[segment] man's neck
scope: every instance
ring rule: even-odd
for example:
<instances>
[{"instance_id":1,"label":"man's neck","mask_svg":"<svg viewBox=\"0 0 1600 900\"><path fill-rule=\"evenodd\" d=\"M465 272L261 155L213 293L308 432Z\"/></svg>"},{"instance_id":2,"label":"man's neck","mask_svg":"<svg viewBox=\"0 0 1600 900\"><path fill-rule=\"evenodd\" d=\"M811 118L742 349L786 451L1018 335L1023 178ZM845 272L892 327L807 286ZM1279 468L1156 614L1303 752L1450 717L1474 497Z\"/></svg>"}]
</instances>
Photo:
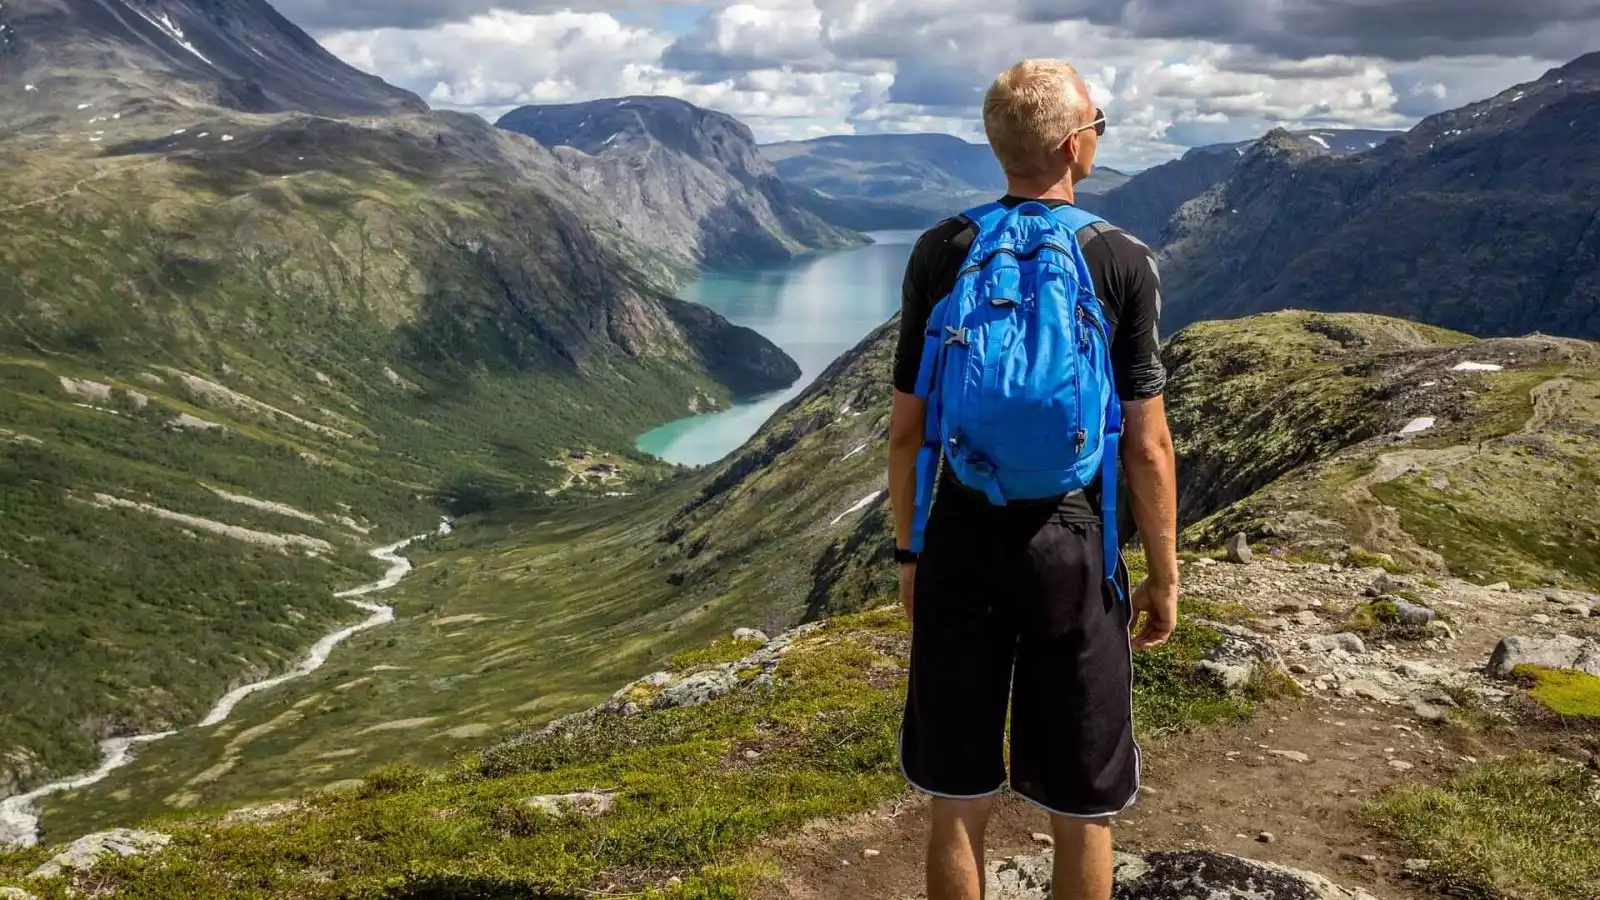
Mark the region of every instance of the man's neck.
<instances>
[{"instance_id":1,"label":"man's neck","mask_svg":"<svg viewBox=\"0 0 1600 900\"><path fill-rule=\"evenodd\" d=\"M1059 200L1075 204L1075 185L1070 176L1060 181L1047 184L1025 181L1018 179L1008 179L1007 192L1009 196L1018 197L1028 200Z\"/></svg>"}]
</instances>

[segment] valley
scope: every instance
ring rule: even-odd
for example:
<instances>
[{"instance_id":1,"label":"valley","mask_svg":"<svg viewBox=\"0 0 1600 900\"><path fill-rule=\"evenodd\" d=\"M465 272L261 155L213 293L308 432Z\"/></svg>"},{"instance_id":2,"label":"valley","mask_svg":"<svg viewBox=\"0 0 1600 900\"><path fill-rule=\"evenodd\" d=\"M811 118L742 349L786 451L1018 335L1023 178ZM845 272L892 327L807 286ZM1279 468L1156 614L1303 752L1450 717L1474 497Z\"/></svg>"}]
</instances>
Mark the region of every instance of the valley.
<instances>
[{"instance_id":1,"label":"valley","mask_svg":"<svg viewBox=\"0 0 1600 900\"><path fill-rule=\"evenodd\" d=\"M924 804L908 793L895 756L910 630L896 605L886 467L899 286L915 229L997 189L988 149L944 135L852 135L761 145L743 121L672 98L640 96L518 107L497 120L438 109L335 58L262 0L6 0L0 84L27 84L0 101L0 897L422 898L622 895L667 898L918 896ZM1407 133L1317 128L1210 146L1132 176L1101 166L1082 199L1149 236L1172 294L1162 350L1180 473L1184 621L1172 645L1137 657L1134 697L1151 789L1122 819L1121 898L1157 900L1172 869L1233 880L1213 895L1238 900L1263 876L1323 900L1469 895L1497 900L1588 900L1600 891L1600 782L1600 344L1593 343L1592 147L1566 133L1595 117L1598 56L1587 56L1493 99L1429 118ZM1040 822L1006 799L989 876L1000 900L1043 899ZM1382 237L1372 269L1402 290L1367 290L1348 253ZM1462 238L1491 210L1502 218L1482 240Z\"/></svg>"}]
</instances>

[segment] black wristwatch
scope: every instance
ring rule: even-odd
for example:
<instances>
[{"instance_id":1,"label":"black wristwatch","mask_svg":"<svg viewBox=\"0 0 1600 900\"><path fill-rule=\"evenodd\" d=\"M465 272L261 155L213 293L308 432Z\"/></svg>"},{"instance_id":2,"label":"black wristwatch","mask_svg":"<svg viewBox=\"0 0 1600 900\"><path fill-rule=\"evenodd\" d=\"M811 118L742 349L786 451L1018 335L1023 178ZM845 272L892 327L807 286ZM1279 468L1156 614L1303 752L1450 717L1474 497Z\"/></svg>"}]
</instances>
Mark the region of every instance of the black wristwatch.
<instances>
[{"instance_id":1,"label":"black wristwatch","mask_svg":"<svg viewBox=\"0 0 1600 900\"><path fill-rule=\"evenodd\" d=\"M910 550L897 547L894 550L894 556L895 560L898 565L914 565L918 563L920 554Z\"/></svg>"}]
</instances>

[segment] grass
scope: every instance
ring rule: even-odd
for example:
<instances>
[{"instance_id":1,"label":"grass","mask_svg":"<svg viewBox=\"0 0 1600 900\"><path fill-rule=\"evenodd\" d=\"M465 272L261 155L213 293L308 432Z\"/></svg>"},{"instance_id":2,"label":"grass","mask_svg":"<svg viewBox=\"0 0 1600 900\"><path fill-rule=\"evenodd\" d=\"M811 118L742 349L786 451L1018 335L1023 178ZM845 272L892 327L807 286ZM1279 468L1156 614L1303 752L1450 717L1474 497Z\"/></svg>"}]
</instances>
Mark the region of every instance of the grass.
<instances>
[{"instance_id":1,"label":"grass","mask_svg":"<svg viewBox=\"0 0 1600 900\"><path fill-rule=\"evenodd\" d=\"M686 650L673 656L667 664L669 670L680 671L738 661L761 647L763 642L752 640L735 640L731 638L721 638L712 644L704 647Z\"/></svg>"},{"instance_id":2,"label":"grass","mask_svg":"<svg viewBox=\"0 0 1600 900\"><path fill-rule=\"evenodd\" d=\"M1513 898L1517 900L1591 900L1600 894L1600 779L1580 766L1542 754L1527 752L1512 758L1475 765L1443 786L1410 785L1391 790L1367 806L1364 814L1380 829L1413 845L1416 854L1432 860L1423 877L1445 895L1479 898Z\"/></svg>"},{"instance_id":3,"label":"grass","mask_svg":"<svg viewBox=\"0 0 1600 900\"><path fill-rule=\"evenodd\" d=\"M1357 605L1344 626L1345 631L1361 635L1369 639L1409 641L1424 640L1429 634L1428 626L1410 625L1401 620L1399 609L1394 600L1382 598Z\"/></svg>"},{"instance_id":4,"label":"grass","mask_svg":"<svg viewBox=\"0 0 1600 900\"><path fill-rule=\"evenodd\" d=\"M1581 671L1551 669L1530 665L1517 666L1513 674L1531 684L1530 697L1557 715L1567 718L1600 722L1600 678Z\"/></svg>"},{"instance_id":5,"label":"grass","mask_svg":"<svg viewBox=\"0 0 1600 900\"><path fill-rule=\"evenodd\" d=\"M795 645L781 662L772 688L746 687L710 704L688 709L650 710L630 718L605 717L550 741L511 740L434 770L401 762L370 771L357 792L313 792L301 809L280 820L244 826L170 813L147 824L175 836L171 849L155 858L108 861L75 882L27 883L40 900L64 900L69 889L93 883L125 897L297 898L573 897L596 892L679 898L744 897L766 874L753 850L761 841L815 819L862 812L907 790L897 764L897 737L904 696L909 627L897 607L834 619ZM1249 714L1251 698L1228 699L1189 672L1217 636L1186 623L1170 647L1138 656L1135 715L1142 735L1154 737ZM584 790L615 790L614 811L596 818L535 813L522 802L529 797ZM45 849L0 857L0 883L14 882L44 858Z\"/></svg>"}]
</instances>

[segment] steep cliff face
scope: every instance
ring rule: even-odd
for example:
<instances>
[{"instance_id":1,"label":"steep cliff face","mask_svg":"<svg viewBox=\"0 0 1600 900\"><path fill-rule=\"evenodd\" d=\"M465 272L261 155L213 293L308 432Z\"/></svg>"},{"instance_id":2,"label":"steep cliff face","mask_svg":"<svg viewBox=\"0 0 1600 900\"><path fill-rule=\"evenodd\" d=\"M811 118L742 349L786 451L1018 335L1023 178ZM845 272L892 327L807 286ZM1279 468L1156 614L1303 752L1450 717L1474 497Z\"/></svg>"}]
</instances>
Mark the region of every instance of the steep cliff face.
<instances>
[{"instance_id":1,"label":"steep cliff face","mask_svg":"<svg viewBox=\"0 0 1600 900\"><path fill-rule=\"evenodd\" d=\"M854 232L832 225L807 207L812 198L784 183L760 153L747 126L732 118L669 97L633 97L574 104L523 107L502 117L497 126L527 136L552 149L581 187L612 213L614 224L641 242L690 263L729 267L782 261L812 249L847 246L864 240Z\"/></svg>"},{"instance_id":2,"label":"steep cliff face","mask_svg":"<svg viewBox=\"0 0 1600 900\"><path fill-rule=\"evenodd\" d=\"M1168 327L1175 329L1193 321L1292 307L1385 313L1485 335L1510 335L1536 331L1587 337L1600 336L1600 149L1589 136L1600 130L1600 53L1583 58L1483 102L1429 118L1405 135L1358 157L1311 151L1279 132L1247 151L1226 182L1180 211L1163 267L1170 287Z\"/></svg>"}]
</instances>

